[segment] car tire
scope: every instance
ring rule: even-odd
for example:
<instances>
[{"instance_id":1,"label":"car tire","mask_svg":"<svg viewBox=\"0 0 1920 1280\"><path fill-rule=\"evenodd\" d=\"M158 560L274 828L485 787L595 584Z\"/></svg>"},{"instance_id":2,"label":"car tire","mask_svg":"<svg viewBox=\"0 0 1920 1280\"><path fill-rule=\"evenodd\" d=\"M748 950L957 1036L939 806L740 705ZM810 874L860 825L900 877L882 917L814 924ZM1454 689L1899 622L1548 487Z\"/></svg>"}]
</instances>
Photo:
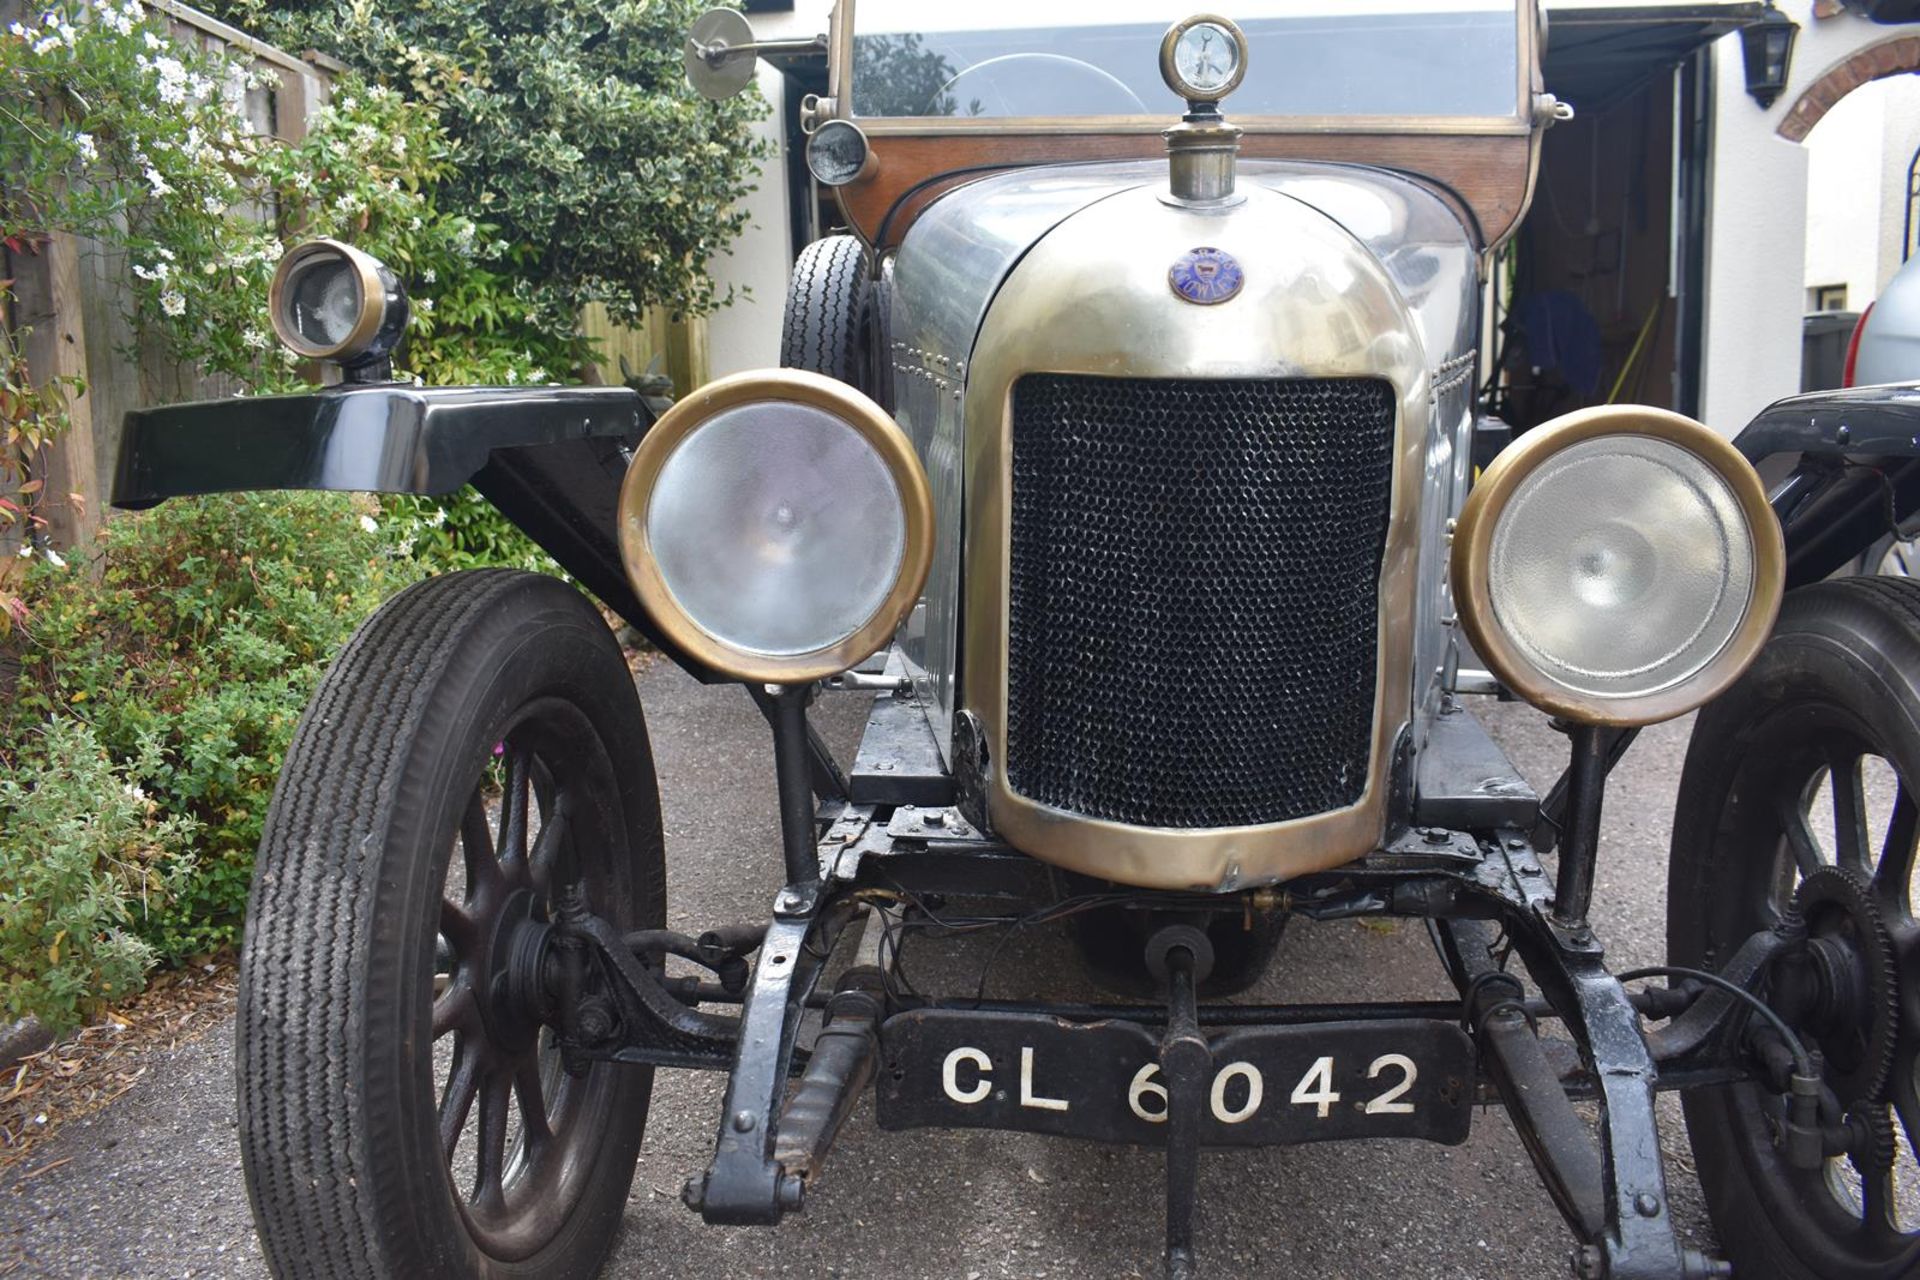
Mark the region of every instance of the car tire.
<instances>
[{"instance_id":1,"label":"car tire","mask_svg":"<svg viewBox=\"0 0 1920 1280\"><path fill-rule=\"evenodd\" d=\"M803 249L793 268L785 305L781 345L781 366L815 372L870 392L867 374L866 335L870 304L869 259L865 246L853 235L836 235L817 240Z\"/></svg>"},{"instance_id":2,"label":"car tire","mask_svg":"<svg viewBox=\"0 0 1920 1280\"><path fill-rule=\"evenodd\" d=\"M551 576L486 569L437 577L401 592L362 625L323 679L298 727L275 791L255 869L241 969L237 1043L240 1133L246 1184L268 1263L277 1277L556 1280L597 1275L619 1229L648 1112L652 1070L599 1062L568 1074L547 1029L508 1022L502 1005L503 921L540 920L555 893L580 892L590 909L623 930L664 924L664 876L659 804L647 734L631 675L602 617L576 590Z\"/></svg>"},{"instance_id":3,"label":"car tire","mask_svg":"<svg viewBox=\"0 0 1920 1280\"><path fill-rule=\"evenodd\" d=\"M1859 934L1885 932L1904 949L1916 936L1908 887L1914 870L1911 842L1888 837L1902 824L1896 808L1884 834L1865 817L1842 824L1836 802L1828 847L1847 869L1845 875L1812 865L1826 807L1812 804L1834 776L1859 776L1863 759L1882 758L1899 778L1920 780L1920 581L1858 576L1820 583L1789 593L1771 638L1741 680L1698 714L1678 789L1668 884L1668 949L1674 964L1716 971L1751 934L1802 905L1804 877L1819 873L1873 914ZM1866 1190L1868 1170L1848 1157L1835 1157L1819 1170L1793 1170L1778 1153L1773 1097L1753 1082L1689 1090L1683 1099L1689 1137L1715 1230L1738 1275L1749 1280L1890 1280L1920 1272L1920 1233L1899 1221L1892 1189L1895 1175L1920 1139L1920 1089L1913 1052L1914 1003L1862 999L1863 1020L1851 1029L1866 1044L1885 1034L1903 1046L1881 1089L1860 1084L1843 1102L1890 1135L1893 1156L1877 1199ZM1797 1030L1816 1048L1838 1033L1814 1019ZM1823 1057L1831 1086L1847 1063L1830 1053ZM1787 824L1805 821L1807 836L1790 840Z\"/></svg>"}]
</instances>

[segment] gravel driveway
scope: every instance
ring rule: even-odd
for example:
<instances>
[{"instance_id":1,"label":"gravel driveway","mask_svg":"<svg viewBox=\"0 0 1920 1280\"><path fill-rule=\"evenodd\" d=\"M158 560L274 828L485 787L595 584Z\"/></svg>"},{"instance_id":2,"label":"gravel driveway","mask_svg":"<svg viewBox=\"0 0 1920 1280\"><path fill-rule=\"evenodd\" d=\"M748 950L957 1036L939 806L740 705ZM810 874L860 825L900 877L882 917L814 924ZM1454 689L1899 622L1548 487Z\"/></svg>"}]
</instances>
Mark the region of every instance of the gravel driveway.
<instances>
[{"instance_id":1,"label":"gravel driveway","mask_svg":"<svg viewBox=\"0 0 1920 1280\"><path fill-rule=\"evenodd\" d=\"M1145 1151L989 1132L881 1134L864 1103L845 1132L803 1214L772 1230L705 1228L677 1199L682 1179L707 1159L720 1100L716 1078L663 1071L618 1252L607 1273L614 1277L816 1276L945 1278L1158 1276L1163 1202L1161 1158ZM1198 1228L1203 1275L1317 1277L1563 1277L1569 1242L1502 1111L1484 1109L1464 1147L1375 1142L1205 1154ZM36 1177L0 1181L0 1275L74 1277L257 1277L264 1273L242 1185L233 1111L231 1023L153 1066L138 1086L107 1110L68 1127L35 1152ZM768 733L747 699L734 688L701 688L664 662L640 677L659 761L666 815L673 924L682 927L763 916L778 882L779 857ZM1623 762L1610 795L1594 917L1616 967L1660 961L1671 786L1684 750L1688 721L1648 730ZM1296 924L1261 995L1266 999L1436 998L1447 994L1421 924ZM1565 758L1564 741L1527 707L1474 704L1526 775L1544 790ZM1707 1236L1675 1105L1663 1106L1676 1217L1694 1244ZM1059 937L1040 936L1009 948L994 971L1010 978L1074 963ZM820 719L837 751L849 760L864 716L865 695L829 694ZM915 965L915 981L971 982L980 955L960 948L942 963L930 952Z\"/></svg>"}]
</instances>

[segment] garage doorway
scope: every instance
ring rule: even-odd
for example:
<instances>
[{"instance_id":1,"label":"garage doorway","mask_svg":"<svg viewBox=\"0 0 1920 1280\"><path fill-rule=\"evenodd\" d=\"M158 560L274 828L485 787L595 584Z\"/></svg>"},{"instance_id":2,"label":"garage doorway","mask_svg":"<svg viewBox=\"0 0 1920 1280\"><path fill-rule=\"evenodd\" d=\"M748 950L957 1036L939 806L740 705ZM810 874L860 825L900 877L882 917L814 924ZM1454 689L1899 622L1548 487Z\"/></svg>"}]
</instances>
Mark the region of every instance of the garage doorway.
<instances>
[{"instance_id":1,"label":"garage doorway","mask_svg":"<svg viewBox=\"0 0 1920 1280\"><path fill-rule=\"evenodd\" d=\"M1546 133L1530 214L1513 240L1497 254L1489 283L1490 346L1495 355L1494 410L1519 432L1573 409L1613 402L1647 403L1698 416L1705 225L1713 97L1712 62L1706 46L1760 17L1763 5L1722 3L1648 8L1620 6L1552 9L1543 69L1546 90L1575 105L1575 118Z\"/></svg>"}]
</instances>

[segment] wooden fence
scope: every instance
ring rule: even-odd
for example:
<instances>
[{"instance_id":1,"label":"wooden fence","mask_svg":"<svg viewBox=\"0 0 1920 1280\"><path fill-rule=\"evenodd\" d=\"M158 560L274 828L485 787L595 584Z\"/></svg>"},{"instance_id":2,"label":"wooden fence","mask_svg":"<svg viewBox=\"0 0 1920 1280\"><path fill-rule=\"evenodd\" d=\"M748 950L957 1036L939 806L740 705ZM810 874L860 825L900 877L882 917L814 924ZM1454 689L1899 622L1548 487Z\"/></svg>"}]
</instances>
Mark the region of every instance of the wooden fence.
<instances>
[{"instance_id":1,"label":"wooden fence","mask_svg":"<svg viewBox=\"0 0 1920 1280\"><path fill-rule=\"evenodd\" d=\"M36 252L9 255L4 272L14 279L13 325L30 331L22 346L35 379L74 374L84 378L87 390L69 403L73 427L40 464L46 483L40 509L56 547L85 542L99 526L110 491L122 417L129 410L153 403L226 396L240 389L229 381L171 361L150 341L142 341L129 322L133 298L130 266L125 252L95 239L57 233ZM165 15L175 39L238 57L253 70L271 70L267 83L245 92L243 112L253 133L298 141L314 113L326 103L332 78L343 65L317 52L297 58L175 0L145 0L149 7ZM0 2L0 9L21 7Z\"/></svg>"},{"instance_id":2,"label":"wooden fence","mask_svg":"<svg viewBox=\"0 0 1920 1280\"><path fill-rule=\"evenodd\" d=\"M132 275L126 253L94 239L57 234L35 254L0 255L0 275L14 278L15 304L5 322L31 331L22 346L36 380L68 375L84 377L87 391L71 403L72 429L34 470L46 480L40 507L55 547L82 545L98 530L111 489L122 418L127 411L154 404L225 397L242 389L229 380L172 362L150 341L142 341L131 325ZM271 70L279 81L246 92L244 113L252 132L297 142L329 96L331 83L343 64L316 52L297 55L275 48L176 0L145 0L150 7L166 15L175 38L239 56L255 69ZM683 391L707 378L705 323L654 317L633 330L612 324L599 308L588 308L582 330L600 340L604 359L584 373L589 380L618 382L622 355L636 375L657 366ZM0 28L26 10L19 0L0 0ZM18 548L18 532L0 533L0 555Z\"/></svg>"}]
</instances>

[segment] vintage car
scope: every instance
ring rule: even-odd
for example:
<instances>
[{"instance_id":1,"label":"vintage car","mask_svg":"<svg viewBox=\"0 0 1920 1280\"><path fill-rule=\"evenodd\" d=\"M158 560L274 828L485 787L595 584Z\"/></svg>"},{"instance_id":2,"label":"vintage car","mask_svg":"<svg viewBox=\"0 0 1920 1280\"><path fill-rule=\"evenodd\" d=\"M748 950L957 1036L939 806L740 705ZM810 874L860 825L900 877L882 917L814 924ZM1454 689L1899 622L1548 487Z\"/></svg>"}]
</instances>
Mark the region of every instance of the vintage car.
<instances>
[{"instance_id":1,"label":"vintage car","mask_svg":"<svg viewBox=\"0 0 1920 1280\"><path fill-rule=\"evenodd\" d=\"M308 395L158 408L129 418L116 493L126 507L215 490L297 487L442 494L470 482L552 553L574 581L502 570L447 574L406 590L364 624L315 693L284 766L258 861L242 968L237 1079L246 1180L267 1258L279 1276L558 1277L595 1274L622 1219L657 1068L724 1074L712 1161L686 1178L685 1205L711 1224L771 1224L801 1209L845 1120L870 1089L881 1128L992 1127L1165 1149L1165 1271L1194 1274L1196 1170L1204 1148L1357 1139L1466 1140L1477 1107L1503 1103L1568 1227L1579 1277L1890 1277L1920 1274L1920 1241L1896 1214L1893 1171L1920 1131L1920 941L1911 902L1920 772L1920 589L1892 578L1826 579L1920 502L1920 390L1884 388L1783 401L1731 442L1693 420L1645 406L1586 409L1523 434L1475 475L1483 269L1525 211L1542 130L1567 111L1539 89L1540 16L1531 0L1351 4L1255 0L1233 20L1119 6L945 6L842 0L820 41L758 42L737 13L707 14L688 37L689 79L711 95L744 87L758 58L824 60L829 92L806 102L807 163L850 229L805 248L787 301L786 368L719 379L655 413L626 388L419 388L386 380L408 309L397 275L348 245L316 241L288 255L273 300L281 339L339 376ZM643 710L615 639L584 588L700 680L741 684L770 725L782 834L783 887L758 919L667 929L661 815ZM1667 966L1616 972L1589 922L1606 779L1641 726L1699 709L1674 821ZM1244 994L1299 917L1423 920L1453 997L1408 1003L1258 1004ZM1055 924L1069 931L1113 1002L1070 1001L1044 972L1032 998L989 1000L987 978L938 992L902 980L902 946ZM1471 710L1487 694L1527 701L1567 736L1566 772L1544 797L1516 775ZM1655 1100L1678 1089L1724 1259L1676 1238ZM808 706L848 689L876 694L857 757L832 759ZM1752 464L1787 457L1770 496Z\"/></svg>"}]
</instances>

